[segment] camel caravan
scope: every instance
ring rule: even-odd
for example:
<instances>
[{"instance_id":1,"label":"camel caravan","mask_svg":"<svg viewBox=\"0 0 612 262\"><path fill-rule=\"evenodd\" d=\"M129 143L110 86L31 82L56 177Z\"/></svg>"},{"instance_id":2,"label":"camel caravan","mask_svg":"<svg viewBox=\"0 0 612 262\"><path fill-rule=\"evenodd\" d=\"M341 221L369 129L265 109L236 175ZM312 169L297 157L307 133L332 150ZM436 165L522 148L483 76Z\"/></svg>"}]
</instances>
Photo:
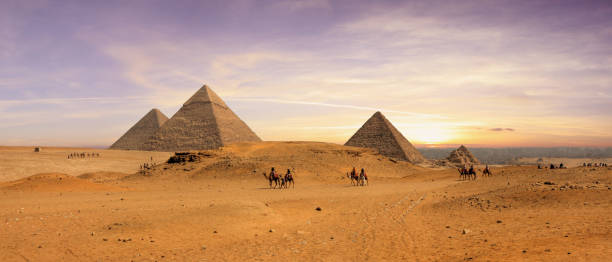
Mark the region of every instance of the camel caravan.
<instances>
[{"instance_id":1,"label":"camel caravan","mask_svg":"<svg viewBox=\"0 0 612 262\"><path fill-rule=\"evenodd\" d=\"M269 186L272 190L278 187L279 189L292 187L293 189L295 186L295 182L293 174L295 173L295 169L293 173L292 173L290 169L287 169L287 171L284 176L275 171L275 167L272 167L270 172L269 174L263 173L263 175L269 182Z\"/></svg>"},{"instance_id":2,"label":"camel caravan","mask_svg":"<svg viewBox=\"0 0 612 262\"><path fill-rule=\"evenodd\" d=\"M360 168L362 169L358 175L354 166L352 170L351 171L349 175L348 171L346 175L351 181L352 186L367 186L368 184L368 178L364 168Z\"/></svg>"},{"instance_id":3,"label":"camel caravan","mask_svg":"<svg viewBox=\"0 0 612 262\"><path fill-rule=\"evenodd\" d=\"M608 165L609 164L601 162L603 163L583 163L582 167L608 167Z\"/></svg>"},{"instance_id":4,"label":"camel caravan","mask_svg":"<svg viewBox=\"0 0 612 262\"><path fill-rule=\"evenodd\" d=\"M81 158L79 159L92 158L99 158L101 154L97 153L81 152L80 153L74 152L76 153L72 153L67 156L67 159L74 159Z\"/></svg>"},{"instance_id":5,"label":"camel caravan","mask_svg":"<svg viewBox=\"0 0 612 262\"><path fill-rule=\"evenodd\" d=\"M470 165L469 169L465 166L461 168L457 168L460 174L460 180L476 180L477 178L477 174L475 169L473 165ZM492 174L487 164L484 169L482 171L482 177L490 177Z\"/></svg>"}]
</instances>

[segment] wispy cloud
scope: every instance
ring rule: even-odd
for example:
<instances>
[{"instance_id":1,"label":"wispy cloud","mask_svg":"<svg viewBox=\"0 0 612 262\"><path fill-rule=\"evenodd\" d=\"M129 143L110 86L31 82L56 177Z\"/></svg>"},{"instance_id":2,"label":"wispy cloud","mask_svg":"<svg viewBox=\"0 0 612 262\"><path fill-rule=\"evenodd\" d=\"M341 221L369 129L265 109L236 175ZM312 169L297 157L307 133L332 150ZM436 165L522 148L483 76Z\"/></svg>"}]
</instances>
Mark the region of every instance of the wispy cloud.
<instances>
[{"instance_id":1,"label":"wispy cloud","mask_svg":"<svg viewBox=\"0 0 612 262\"><path fill-rule=\"evenodd\" d=\"M308 9L329 9L331 6L328 0L292 0L290 1L280 1L275 4L275 8L282 10L288 10L293 12Z\"/></svg>"},{"instance_id":2,"label":"wispy cloud","mask_svg":"<svg viewBox=\"0 0 612 262\"><path fill-rule=\"evenodd\" d=\"M104 104L111 103L125 103L131 101L141 101L146 99L148 97L136 96L131 97L89 97L67 98L50 98L28 99L20 99L4 100L0 100L0 106L28 105L53 104L59 105L63 104L86 103L100 103Z\"/></svg>"},{"instance_id":3,"label":"wispy cloud","mask_svg":"<svg viewBox=\"0 0 612 262\"><path fill-rule=\"evenodd\" d=\"M489 131L499 132L506 131L512 132L515 131L513 128L490 128Z\"/></svg>"},{"instance_id":4,"label":"wispy cloud","mask_svg":"<svg viewBox=\"0 0 612 262\"><path fill-rule=\"evenodd\" d=\"M170 115L204 83L209 85L265 139L315 139L339 143L375 111L382 111L406 136L423 141L481 139L471 143L495 143L502 136L515 142L574 136L608 137L611 127L609 84L612 80L611 7L600 3L556 5L543 1L500 2L464 1L444 2L384 1L282 1L267 5L251 0L239 0L220 6L214 1L186 2L179 6L161 1L151 4L132 3L127 5L80 3L67 8L42 2L29 9L16 2L0 10L0 58L0 77L0 114L21 115L24 125L3 130L0 140L15 141L33 127L51 127L46 121L56 115L78 124L62 123L74 129L86 130L96 137L112 137L121 133L151 107L159 107ZM24 29L34 15L41 22ZM49 140L63 132L48 133ZM104 114L114 109L123 114Z\"/></svg>"},{"instance_id":5,"label":"wispy cloud","mask_svg":"<svg viewBox=\"0 0 612 262\"><path fill-rule=\"evenodd\" d=\"M392 110L381 108L343 104L337 104L317 102L305 101L286 100L282 99L260 98L247 98L231 97L226 100L231 101L239 101L262 102L270 103L289 104L306 105L339 108L354 109L359 110L363 110L371 112L380 111L389 113L393 113L405 115L411 115L409 116L425 119L442 119L447 118L441 115L425 114L421 113L404 111Z\"/></svg>"}]
</instances>

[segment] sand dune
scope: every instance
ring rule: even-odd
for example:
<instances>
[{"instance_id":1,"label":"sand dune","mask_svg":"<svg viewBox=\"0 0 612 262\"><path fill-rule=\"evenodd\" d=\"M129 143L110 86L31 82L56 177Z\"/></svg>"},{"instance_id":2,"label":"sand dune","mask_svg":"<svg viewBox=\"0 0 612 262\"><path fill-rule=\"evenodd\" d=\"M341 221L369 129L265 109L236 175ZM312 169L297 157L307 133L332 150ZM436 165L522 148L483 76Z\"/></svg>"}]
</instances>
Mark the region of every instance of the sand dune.
<instances>
[{"instance_id":1,"label":"sand dune","mask_svg":"<svg viewBox=\"0 0 612 262\"><path fill-rule=\"evenodd\" d=\"M43 147L41 153L34 152L34 147L0 147L0 182L14 180L40 173L62 173L74 176L89 172L107 171L112 172L134 173L138 171L139 165L146 162L150 162L152 157L154 162L164 162L172 153L156 152L134 151L108 150L85 148L73 148ZM67 159L68 154L77 152L100 153L100 158Z\"/></svg>"},{"instance_id":2,"label":"sand dune","mask_svg":"<svg viewBox=\"0 0 612 262\"><path fill-rule=\"evenodd\" d=\"M532 260L557 261L605 261L612 256L612 168L573 168L558 170L539 170L532 166L492 168L493 176L461 182L455 169L430 169L383 157L369 150L322 143L295 142L238 143L222 149L203 152L200 161L181 164L160 164L145 174L132 172L127 169L84 174L77 178L59 174L41 175L40 182L24 179L3 184L21 185L12 188L0 187L0 261L347 261L509 261ZM294 189L269 189L267 182L260 173L268 170L272 165L280 169L295 168L297 181ZM368 169L371 184L366 187L352 187L344 175L352 165ZM134 154L133 159L140 157L141 152L117 151L121 155ZM81 190L52 190L59 185ZM113 151L101 151L111 159ZM120 190L99 190L102 186Z\"/></svg>"},{"instance_id":3,"label":"sand dune","mask_svg":"<svg viewBox=\"0 0 612 262\"><path fill-rule=\"evenodd\" d=\"M22 192L84 192L107 191L120 191L120 188L102 184L98 184L82 179L68 175L59 173L43 173L20 179L15 181L0 183L0 190L12 190Z\"/></svg>"}]
</instances>

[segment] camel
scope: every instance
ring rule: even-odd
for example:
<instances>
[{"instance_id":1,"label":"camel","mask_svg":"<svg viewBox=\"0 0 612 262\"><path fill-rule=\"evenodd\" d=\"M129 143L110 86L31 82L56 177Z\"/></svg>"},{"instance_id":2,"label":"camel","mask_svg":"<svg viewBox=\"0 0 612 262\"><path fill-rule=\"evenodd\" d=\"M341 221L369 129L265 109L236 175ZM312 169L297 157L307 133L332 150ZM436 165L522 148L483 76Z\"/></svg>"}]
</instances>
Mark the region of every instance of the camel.
<instances>
[{"instance_id":1,"label":"camel","mask_svg":"<svg viewBox=\"0 0 612 262\"><path fill-rule=\"evenodd\" d=\"M488 169L488 164L482 172L483 172L483 176L482 174L483 178L485 176L489 176L489 178L492 174L489 168Z\"/></svg>"},{"instance_id":2,"label":"camel","mask_svg":"<svg viewBox=\"0 0 612 262\"><path fill-rule=\"evenodd\" d=\"M457 168L457 169L460 174L460 180L465 180L467 176L467 170L464 168Z\"/></svg>"},{"instance_id":3,"label":"camel","mask_svg":"<svg viewBox=\"0 0 612 262\"><path fill-rule=\"evenodd\" d=\"M476 180L476 173L474 169L472 168L469 169L469 170L464 167L465 168L458 168L458 170L460 174L460 178L461 180L465 180L465 179L469 180L473 179Z\"/></svg>"},{"instance_id":4,"label":"camel","mask_svg":"<svg viewBox=\"0 0 612 262\"><path fill-rule=\"evenodd\" d=\"M269 175L268 175L264 172L263 174L266 179L268 179L270 188L276 188L277 186L280 188L282 187L281 180L284 182L284 179L279 178L281 177L276 173L271 171ZM274 182L274 187L272 185Z\"/></svg>"},{"instance_id":5,"label":"camel","mask_svg":"<svg viewBox=\"0 0 612 262\"><path fill-rule=\"evenodd\" d=\"M363 185L367 186L368 185L368 181L367 176L363 173L361 173L358 178L359 179L358 184L361 186L365 186Z\"/></svg>"},{"instance_id":6,"label":"camel","mask_svg":"<svg viewBox=\"0 0 612 262\"><path fill-rule=\"evenodd\" d=\"M287 175L286 173L283 180L284 180L284 184L285 188L288 188L290 183L293 188L295 187L295 185L294 178L292 173L288 171ZM294 171L293 173L295 173Z\"/></svg>"},{"instance_id":7,"label":"camel","mask_svg":"<svg viewBox=\"0 0 612 262\"><path fill-rule=\"evenodd\" d=\"M347 178L351 179L351 184L354 185L358 185L359 181L359 176L357 175L355 170L353 170L350 172L350 176L348 172L346 174Z\"/></svg>"}]
</instances>

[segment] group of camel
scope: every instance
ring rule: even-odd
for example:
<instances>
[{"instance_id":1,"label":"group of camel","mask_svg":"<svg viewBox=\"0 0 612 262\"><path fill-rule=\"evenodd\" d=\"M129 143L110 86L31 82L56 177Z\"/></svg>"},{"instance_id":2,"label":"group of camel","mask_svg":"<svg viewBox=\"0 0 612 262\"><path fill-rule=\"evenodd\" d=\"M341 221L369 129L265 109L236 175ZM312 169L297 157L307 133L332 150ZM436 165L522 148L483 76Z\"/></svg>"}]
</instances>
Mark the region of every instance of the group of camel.
<instances>
[{"instance_id":1,"label":"group of camel","mask_svg":"<svg viewBox=\"0 0 612 262\"><path fill-rule=\"evenodd\" d=\"M275 168L273 167L268 175L265 171L262 175L268 180L270 189L274 189L279 188L279 189L292 187L293 189L295 186L295 180L294 178L295 170L287 169L286 175L282 175L275 171ZM354 167L351 171L346 173L347 178L351 179L351 184L354 186L368 186L368 178L366 172L362 167L361 172L357 173L356 169ZM469 169L465 166L457 169L459 171L461 180L477 180L477 175L473 165ZM482 171L482 177L488 177L492 175L492 173L487 165Z\"/></svg>"},{"instance_id":2,"label":"group of camel","mask_svg":"<svg viewBox=\"0 0 612 262\"><path fill-rule=\"evenodd\" d=\"M279 188L279 189L292 187L293 189L295 186L295 180L294 178L295 170L286 169L288 170L284 176L275 171L275 168L273 167L268 175L265 171L262 175L268 180L270 189L274 189ZM360 173L358 175L354 167L350 173L346 173L347 177L351 180L351 184L355 186L368 186L368 179L364 169L362 168Z\"/></svg>"},{"instance_id":3,"label":"group of camel","mask_svg":"<svg viewBox=\"0 0 612 262\"><path fill-rule=\"evenodd\" d=\"M608 167L608 164L606 163L583 163L583 167Z\"/></svg>"},{"instance_id":4,"label":"group of camel","mask_svg":"<svg viewBox=\"0 0 612 262\"><path fill-rule=\"evenodd\" d=\"M275 167L272 167L270 172L269 174L263 173L263 175L269 182L269 187L272 188L276 188L278 187L280 189L284 188L295 187L295 181L293 176L294 170L293 174L290 169L287 169L287 173L284 176L275 171Z\"/></svg>"},{"instance_id":5,"label":"group of camel","mask_svg":"<svg viewBox=\"0 0 612 262\"><path fill-rule=\"evenodd\" d=\"M456 169L459 171L461 180L476 180L477 176L476 171L473 166L472 164L469 169L465 167ZM491 176L492 174L490 170L487 165L482 171L482 175L483 177L487 176Z\"/></svg>"},{"instance_id":6,"label":"group of camel","mask_svg":"<svg viewBox=\"0 0 612 262\"><path fill-rule=\"evenodd\" d=\"M81 158L96 158L100 157L100 154L98 153L89 153L84 152L80 153L72 153L67 156L68 159Z\"/></svg>"},{"instance_id":7,"label":"group of camel","mask_svg":"<svg viewBox=\"0 0 612 262\"><path fill-rule=\"evenodd\" d=\"M364 169L362 168L360 173L358 175L355 168L353 166L353 168L350 173L346 173L347 179L348 177L351 181L352 186L367 186L368 184L368 178L366 173Z\"/></svg>"}]
</instances>

